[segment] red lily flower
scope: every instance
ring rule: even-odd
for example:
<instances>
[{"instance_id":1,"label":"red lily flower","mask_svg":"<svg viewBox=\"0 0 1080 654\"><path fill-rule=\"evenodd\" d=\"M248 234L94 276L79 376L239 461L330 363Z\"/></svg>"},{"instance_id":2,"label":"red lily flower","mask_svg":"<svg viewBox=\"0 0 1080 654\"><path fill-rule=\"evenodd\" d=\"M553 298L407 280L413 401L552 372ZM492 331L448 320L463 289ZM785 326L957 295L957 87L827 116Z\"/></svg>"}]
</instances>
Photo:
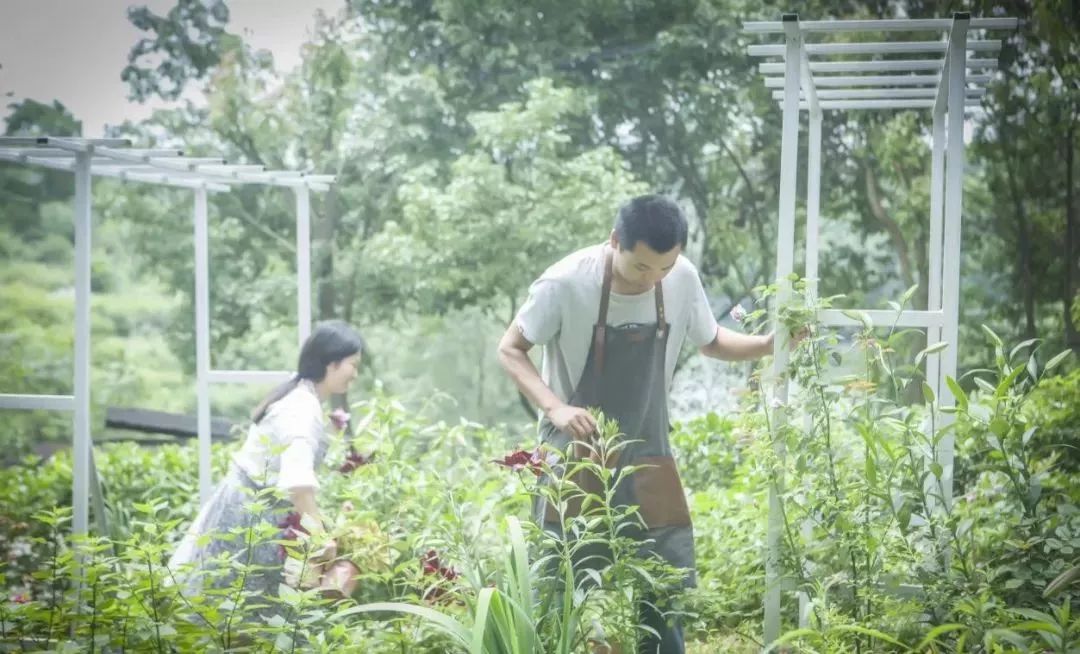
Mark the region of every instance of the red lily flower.
<instances>
[{"instance_id":1,"label":"red lily flower","mask_svg":"<svg viewBox=\"0 0 1080 654\"><path fill-rule=\"evenodd\" d=\"M281 539L290 540L294 540L298 539L300 534L309 534L308 530L301 525L301 517L300 513L295 511L289 513L276 525L283 530L280 536ZM279 557L283 562L287 556L287 551L284 545L279 545L278 549Z\"/></svg>"},{"instance_id":2,"label":"red lily flower","mask_svg":"<svg viewBox=\"0 0 1080 654\"><path fill-rule=\"evenodd\" d=\"M361 466L371 463L375 455L373 454L366 456L359 453L350 445L349 450L344 462L338 469L340 473L349 473Z\"/></svg>"},{"instance_id":3,"label":"red lily flower","mask_svg":"<svg viewBox=\"0 0 1080 654\"><path fill-rule=\"evenodd\" d=\"M457 579L461 575L452 567L444 566L440 560L436 550L430 550L421 557L421 564L424 575L440 577L436 584L427 590L424 595L424 599L428 601L433 601L441 597L446 594L447 590L440 585L444 582L451 582Z\"/></svg>"},{"instance_id":4,"label":"red lily flower","mask_svg":"<svg viewBox=\"0 0 1080 654\"><path fill-rule=\"evenodd\" d=\"M539 446L531 452L523 450L517 450L507 455L501 460L496 459L491 462L509 468L516 472L528 468L537 478L543 474L543 463L548 462Z\"/></svg>"}]
</instances>

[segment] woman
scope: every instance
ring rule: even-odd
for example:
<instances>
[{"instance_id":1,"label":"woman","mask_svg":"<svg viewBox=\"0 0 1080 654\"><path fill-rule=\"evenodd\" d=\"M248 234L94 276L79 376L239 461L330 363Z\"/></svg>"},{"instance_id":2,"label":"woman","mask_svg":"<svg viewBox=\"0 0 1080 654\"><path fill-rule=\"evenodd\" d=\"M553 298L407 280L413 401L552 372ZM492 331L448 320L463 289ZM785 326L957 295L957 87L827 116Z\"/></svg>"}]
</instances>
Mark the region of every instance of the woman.
<instances>
[{"instance_id":1,"label":"woman","mask_svg":"<svg viewBox=\"0 0 1080 654\"><path fill-rule=\"evenodd\" d=\"M324 429L322 403L332 395L344 393L356 377L365 343L356 329L338 320L319 324L301 348L296 375L270 393L252 412L253 423L240 450L234 455L228 473L194 521L169 562L169 569L185 580L189 592L197 592L203 586L204 578L218 558L227 554L234 562L249 568L244 575L244 589L259 597L276 597L283 577L283 550L274 542L277 530L291 513L299 514L303 525L322 523L315 495L319 487L316 472L326 455L328 440ZM215 571L205 583L218 588L234 583L237 571L231 569ZM335 555L332 542L314 556L313 563L331 560Z\"/></svg>"}]
</instances>

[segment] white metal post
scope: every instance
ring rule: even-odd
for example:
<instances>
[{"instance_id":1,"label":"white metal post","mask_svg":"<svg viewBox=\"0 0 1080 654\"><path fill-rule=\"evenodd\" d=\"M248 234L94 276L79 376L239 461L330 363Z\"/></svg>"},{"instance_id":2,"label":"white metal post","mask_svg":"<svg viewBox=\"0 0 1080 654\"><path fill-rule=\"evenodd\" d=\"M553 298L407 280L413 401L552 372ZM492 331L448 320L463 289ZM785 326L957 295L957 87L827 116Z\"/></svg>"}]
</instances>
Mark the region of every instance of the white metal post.
<instances>
[{"instance_id":1,"label":"white metal post","mask_svg":"<svg viewBox=\"0 0 1080 654\"><path fill-rule=\"evenodd\" d=\"M212 489L209 380L210 366L209 291L209 253L207 192L205 188L195 189L194 200L195 301L197 421L199 473L199 489L200 507L209 500Z\"/></svg>"},{"instance_id":2,"label":"white metal post","mask_svg":"<svg viewBox=\"0 0 1080 654\"><path fill-rule=\"evenodd\" d=\"M944 195L944 243L950 248L943 260L943 279L944 339L950 346L942 352L941 374L956 378L959 339L958 328L960 289L961 224L965 160L963 139L966 73L968 14L958 14L954 15L954 27L950 39L948 67L947 148ZM943 468L942 483L945 505L951 505L954 455L954 438L950 431L943 437L938 453L939 462ZM942 405L951 405L955 400L943 383L939 399ZM951 422L953 414L944 414L943 427Z\"/></svg>"},{"instance_id":3,"label":"white metal post","mask_svg":"<svg viewBox=\"0 0 1080 654\"><path fill-rule=\"evenodd\" d=\"M778 240L776 280L781 285L773 306L773 322L776 329L773 369L776 405L771 422L776 455L782 461L786 453L781 440L782 426L786 421L787 383L785 372L788 360L787 334L776 322L778 310L790 297L790 283L786 278L793 271L794 239L794 227L798 164L798 149L800 70L802 62L802 41L797 14L785 14L783 18L786 37L781 163L777 236ZM782 511L780 495L783 485L783 477L778 469L776 479L769 492L769 520L767 532L766 583L764 603L764 640L767 645L779 637L783 577L780 562L780 539L782 528Z\"/></svg>"},{"instance_id":4,"label":"white metal post","mask_svg":"<svg viewBox=\"0 0 1080 654\"><path fill-rule=\"evenodd\" d=\"M818 256L820 196L821 148L822 130L822 112L816 101L812 101L809 113L809 121L806 210L807 214L806 233L805 275L809 295L815 300L818 295ZM810 597L804 590L798 593L799 609L799 628L808 627L811 611ZM808 94L816 94L812 87L813 79L809 74L809 67L804 67L802 71L804 89L809 89ZM802 523L801 534L804 539L809 540L813 534L811 520L807 519ZM803 419L804 430L809 433L813 427L813 418L808 412Z\"/></svg>"},{"instance_id":5,"label":"white metal post","mask_svg":"<svg viewBox=\"0 0 1080 654\"><path fill-rule=\"evenodd\" d=\"M90 359L91 325L90 319L92 214L91 205L91 159L93 147L89 145L85 151L75 153L74 179L75 183L74 210L75 254L75 331L73 385L73 463L72 486L73 515L72 532L75 537L86 536L88 529L88 513L90 447Z\"/></svg>"},{"instance_id":6,"label":"white metal post","mask_svg":"<svg viewBox=\"0 0 1080 654\"><path fill-rule=\"evenodd\" d=\"M820 108L810 110L809 121L807 183L806 268L806 278L813 296L817 297L819 241L820 189L822 122L822 113Z\"/></svg>"},{"instance_id":7,"label":"white metal post","mask_svg":"<svg viewBox=\"0 0 1080 654\"><path fill-rule=\"evenodd\" d=\"M312 322L311 297L310 230L310 192L307 186L296 186L294 190L296 198L297 226L296 234L297 292L298 311L297 318L299 343L301 347L310 334Z\"/></svg>"},{"instance_id":8,"label":"white metal post","mask_svg":"<svg viewBox=\"0 0 1080 654\"><path fill-rule=\"evenodd\" d=\"M943 102L940 109L936 107L933 111L930 204L929 257L927 310L936 311L942 308L943 207L944 201L945 113ZM940 373L940 354L932 354L927 357L927 370L926 379L937 396L941 396L942 381ZM933 325L927 328L927 346L941 341L942 330L940 325Z\"/></svg>"},{"instance_id":9,"label":"white metal post","mask_svg":"<svg viewBox=\"0 0 1080 654\"><path fill-rule=\"evenodd\" d=\"M935 92L932 114L929 256L927 311L940 311L942 306L942 257L946 247L943 240L944 184L946 135L945 130L946 111L949 82L949 63L956 48L951 48L946 52L941 78ZM945 386L942 376L941 353L935 353L926 357L926 379L937 398L942 398L942 390ZM935 513L941 503L937 501L939 479L929 475L923 483L928 499L928 513ZM926 327L926 341L928 346L940 342L945 315L942 312L942 320ZM933 439L937 421L943 416L939 413L925 417L923 430L929 439ZM940 462L940 456L936 449L927 455L932 457L935 462ZM947 248L952 252L952 245Z\"/></svg>"}]
</instances>

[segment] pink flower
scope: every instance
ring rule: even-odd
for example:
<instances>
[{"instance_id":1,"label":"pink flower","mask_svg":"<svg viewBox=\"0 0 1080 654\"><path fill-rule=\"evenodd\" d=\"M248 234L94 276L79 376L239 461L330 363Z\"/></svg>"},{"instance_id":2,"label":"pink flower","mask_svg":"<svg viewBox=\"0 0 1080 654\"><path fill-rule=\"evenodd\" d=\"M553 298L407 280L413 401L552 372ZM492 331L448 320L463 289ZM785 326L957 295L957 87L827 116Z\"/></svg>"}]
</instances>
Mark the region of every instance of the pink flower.
<instances>
[{"instance_id":1,"label":"pink flower","mask_svg":"<svg viewBox=\"0 0 1080 654\"><path fill-rule=\"evenodd\" d=\"M17 604L25 604L30 601L30 597L23 593L18 593L10 597L10 601Z\"/></svg>"},{"instance_id":2,"label":"pink flower","mask_svg":"<svg viewBox=\"0 0 1080 654\"><path fill-rule=\"evenodd\" d=\"M500 460L496 459L491 462L509 468L515 472L523 470L527 468L538 477L543 474L543 465L546 461L541 449L539 446L531 452L523 450L517 450L505 456Z\"/></svg>"},{"instance_id":3,"label":"pink flower","mask_svg":"<svg viewBox=\"0 0 1080 654\"><path fill-rule=\"evenodd\" d=\"M343 464L337 469L342 473L349 473L361 466L371 463L375 455L373 454L366 456L359 453L350 445L348 453Z\"/></svg>"},{"instance_id":4,"label":"pink flower","mask_svg":"<svg viewBox=\"0 0 1080 654\"><path fill-rule=\"evenodd\" d=\"M344 430L347 426L351 418L350 414L342 408L336 408L328 415L332 423L339 432Z\"/></svg>"},{"instance_id":5,"label":"pink flower","mask_svg":"<svg viewBox=\"0 0 1080 654\"><path fill-rule=\"evenodd\" d=\"M746 310L742 306L741 304L736 304L731 310L729 314L730 317L737 322L741 323L745 318L747 314Z\"/></svg>"}]
</instances>

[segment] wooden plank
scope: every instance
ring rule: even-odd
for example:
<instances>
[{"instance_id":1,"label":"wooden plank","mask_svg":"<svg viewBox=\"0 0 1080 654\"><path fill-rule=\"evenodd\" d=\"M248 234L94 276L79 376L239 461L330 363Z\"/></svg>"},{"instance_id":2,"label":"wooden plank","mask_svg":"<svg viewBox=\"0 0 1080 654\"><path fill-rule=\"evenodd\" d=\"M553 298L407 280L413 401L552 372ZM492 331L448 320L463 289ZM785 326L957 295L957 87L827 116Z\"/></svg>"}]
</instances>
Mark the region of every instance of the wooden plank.
<instances>
[{"instance_id":1,"label":"wooden plank","mask_svg":"<svg viewBox=\"0 0 1080 654\"><path fill-rule=\"evenodd\" d=\"M107 407L105 427L189 438L197 437L197 422L195 416L144 409L121 407ZM222 417L211 417L211 434L214 439L232 439L232 421Z\"/></svg>"}]
</instances>

